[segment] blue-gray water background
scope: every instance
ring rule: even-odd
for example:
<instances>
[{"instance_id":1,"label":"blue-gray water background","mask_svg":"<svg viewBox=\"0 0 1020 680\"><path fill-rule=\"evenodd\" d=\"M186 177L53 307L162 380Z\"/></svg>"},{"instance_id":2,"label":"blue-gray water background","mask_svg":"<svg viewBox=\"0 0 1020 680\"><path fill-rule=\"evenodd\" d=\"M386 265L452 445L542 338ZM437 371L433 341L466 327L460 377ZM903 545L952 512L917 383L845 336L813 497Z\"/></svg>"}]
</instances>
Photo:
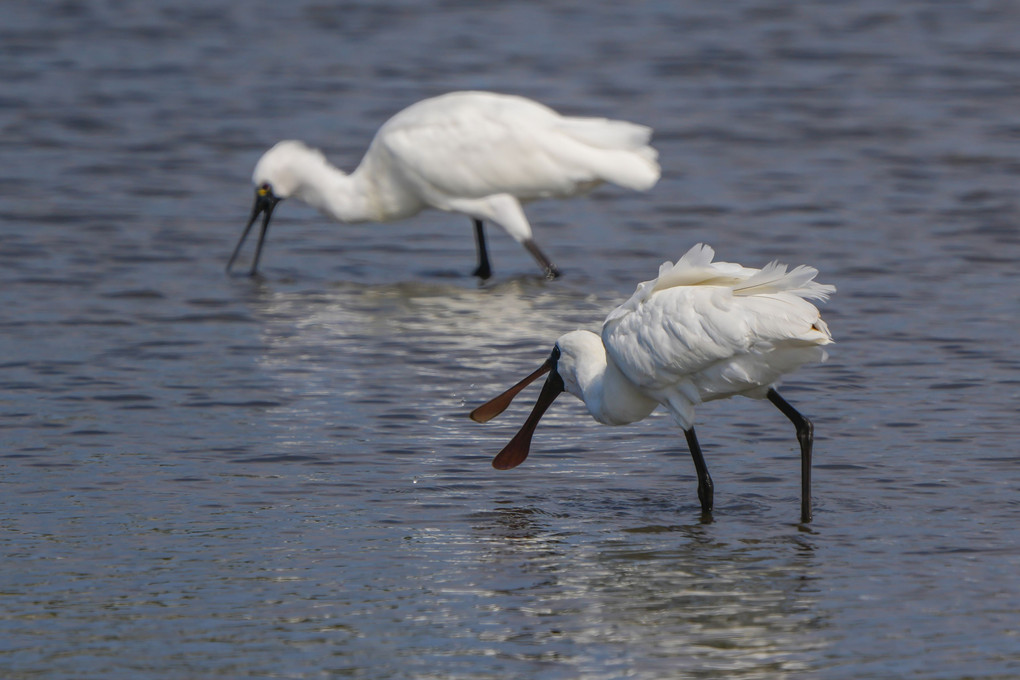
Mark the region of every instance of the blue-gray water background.
<instances>
[{"instance_id":1,"label":"blue-gray water background","mask_svg":"<svg viewBox=\"0 0 1020 680\"><path fill-rule=\"evenodd\" d=\"M642 678L1015 678L1020 676L1020 392L1018 243L1020 156L1020 7L1014 2L513 2L129 2L7 1L0 8L0 670L2 678ZM840 290L823 311L837 339L830 363L801 370L782 389L816 423L815 522L797 526L798 458L791 424L767 403L735 400L702 408L699 431L717 487L715 522L700 523L691 462L679 429L663 415L625 428L599 427L575 400L562 398L539 428L532 457L515 472L496 472L488 462L524 420L537 389L486 426L469 422L467 412L539 365L560 332L596 325L635 285L700 240L714 245L720 258L758 267L772 259L815 265ZM252 164L278 138L302 137L349 171L385 118L420 98L456 89L488 89L529 95L568 113L620 117L654 126L664 179L646 196L606 186L585 199L528 206L538 241L565 272L558 282L542 282L530 257L504 234L491 232L496 280L481 288L470 276L474 246L466 218L433 212L393 225L339 226L292 202L279 206L258 281L222 271L250 208Z\"/></svg>"}]
</instances>

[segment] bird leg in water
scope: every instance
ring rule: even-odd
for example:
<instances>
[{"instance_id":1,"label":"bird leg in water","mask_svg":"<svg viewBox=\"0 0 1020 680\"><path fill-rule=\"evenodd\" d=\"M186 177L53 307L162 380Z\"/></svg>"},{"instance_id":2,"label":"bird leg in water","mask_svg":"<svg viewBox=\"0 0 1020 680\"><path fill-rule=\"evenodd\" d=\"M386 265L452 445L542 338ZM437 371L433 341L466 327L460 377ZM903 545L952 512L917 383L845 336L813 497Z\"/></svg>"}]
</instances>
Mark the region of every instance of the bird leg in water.
<instances>
[{"instance_id":1,"label":"bird leg in water","mask_svg":"<svg viewBox=\"0 0 1020 680\"><path fill-rule=\"evenodd\" d=\"M484 228L482 220L477 219L473 219L474 228L478 253L478 267L474 270L473 275L483 280L491 278L491 270L484 233Z\"/></svg>"},{"instance_id":2,"label":"bird leg in water","mask_svg":"<svg viewBox=\"0 0 1020 680\"><path fill-rule=\"evenodd\" d=\"M521 242L524 246L532 255L544 270L546 279L551 280L557 278L560 274L559 270L551 262L538 247L532 239L529 238Z\"/></svg>"},{"instance_id":3,"label":"bird leg in water","mask_svg":"<svg viewBox=\"0 0 1020 680\"><path fill-rule=\"evenodd\" d=\"M693 427L684 431L696 470L698 479L698 497L701 502L703 515L712 512L714 504L714 486L710 476L698 441Z\"/></svg>"},{"instance_id":4,"label":"bird leg in water","mask_svg":"<svg viewBox=\"0 0 1020 680\"><path fill-rule=\"evenodd\" d=\"M812 518L811 481L812 450L813 442L813 423L800 413L779 395L775 388L770 388L766 397L795 425L801 449L801 483L802 489L801 522L808 523Z\"/></svg>"}]
</instances>

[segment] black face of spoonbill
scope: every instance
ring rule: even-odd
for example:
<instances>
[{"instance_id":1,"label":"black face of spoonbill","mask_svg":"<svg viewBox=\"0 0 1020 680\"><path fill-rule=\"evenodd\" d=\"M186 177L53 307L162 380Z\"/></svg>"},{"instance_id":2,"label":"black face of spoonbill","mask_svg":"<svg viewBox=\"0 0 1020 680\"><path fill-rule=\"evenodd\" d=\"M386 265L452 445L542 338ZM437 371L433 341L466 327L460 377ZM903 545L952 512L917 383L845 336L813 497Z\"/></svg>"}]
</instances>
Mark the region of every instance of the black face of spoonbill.
<instances>
[{"instance_id":1,"label":"black face of spoonbill","mask_svg":"<svg viewBox=\"0 0 1020 680\"><path fill-rule=\"evenodd\" d=\"M549 373L541 392L530 415L516 435L493 460L492 465L497 469L505 470L515 467L523 462L529 454L531 439L540 419L559 394L564 391L564 382L557 370L557 363L560 357L560 348L556 346L547 360L534 372L500 395L472 411L470 417L477 422L487 422L504 411L518 393L545 373Z\"/></svg>"},{"instance_id":2,"label":"black face of spoonbill","mask_svg":"<svg viewBox=\"0 0 1020 680\"><path fill-rule=\"evenodd\" d=\"M255 199L251 215L242 235L229 260L226 268L229 272L236 258L252 227L259 215L264 215L255 254L249 274L253 277L256 273L257 267L267 231L273 211L281 199L274 194L272 187L269 183L265 182L258 185L255 190Z\"/></svg>"}]
</instances>

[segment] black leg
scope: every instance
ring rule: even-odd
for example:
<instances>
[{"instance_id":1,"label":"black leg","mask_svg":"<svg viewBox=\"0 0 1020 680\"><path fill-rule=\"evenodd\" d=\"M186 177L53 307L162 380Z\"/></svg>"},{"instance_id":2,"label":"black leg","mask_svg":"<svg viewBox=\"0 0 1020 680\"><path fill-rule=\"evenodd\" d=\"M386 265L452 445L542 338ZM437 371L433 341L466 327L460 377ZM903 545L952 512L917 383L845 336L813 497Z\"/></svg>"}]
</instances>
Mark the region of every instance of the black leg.
<instances>
[{"instance_id":1,"label":"black leg","mask_svg":"<svg viewBox=\"0 0 1020 680\"><path fill-rule=\"evenodd\" d=\"M473 222L478 253L478 267L474 270L473 275L485 280L491 277L491 269L485 239L483 221L474 218Z\"/></svg>"},{"instance_id":2,"label":"black leg","mask_svg":"<svg viewBox=\"0 0 1020 680\"><path fill-rule=\"evenodd\" d=\"M711 513L714 505L714 486L710 476L698 441L693 426L689 429L684 431L697 473L698 481L698 496L701 503L703 514Z\"/></svg>"},{"instance_id":3,"label":"black leg","mask_svg":"<svg viewBox=\"0 0 1020 680\"><path fill-rule=\"evenodd\" d=\"M802 489L801 520L804 524L812 520L811 478L813 435L813 424L780 396L776 389L770 389L767 394L768 399L795 425L798 439L801 449L801 481Z\"/></svg>"},{"instance_id":4,"label":"black leg","mask_svg":"<svg viewBox=\"0 0 1020 680\"><path fill-rule=\"evenodd\" d=\"M560 274L559 270L551 262L538 247L533 240L529 238L521 242L524 246L532 255L544 270L546 279L551 280L557 278Z\"/></svg>"}]
</instances>

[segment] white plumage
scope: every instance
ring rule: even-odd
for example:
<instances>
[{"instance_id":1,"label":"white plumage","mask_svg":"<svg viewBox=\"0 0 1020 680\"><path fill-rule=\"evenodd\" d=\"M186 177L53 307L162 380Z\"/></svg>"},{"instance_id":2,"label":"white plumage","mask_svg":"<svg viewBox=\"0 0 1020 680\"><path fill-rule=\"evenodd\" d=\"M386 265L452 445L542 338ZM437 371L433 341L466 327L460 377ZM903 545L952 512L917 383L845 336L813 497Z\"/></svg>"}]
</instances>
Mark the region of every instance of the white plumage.
<instances>
[{"instance_id":1,"label":"white plumage","mask_svg":"<svg viewBox=\"0 0 1020 680\"><path fill-rule=\"evenodd\" d=\"M532 253L550 279L559 272L537 246L520 203L533 200L577 196L606 181L636 190L648 190L661 176L656 151L648 145L652 129L633 123L597 118L566 117L541 104L522 97L484 92L455 92L418 102L399 112L381 126L357 169L348 175L331 165L320 152L297 141L282 141L265 153L255 167L256 202L249 222L228 264L228 271L259 213L265 216L251 272L255 272L271 214L279 200L293 196L341 222L385 222L409 217L429 207L469 215L474 221L480 261L475 273L485 279L491 274L482 228L483 219L497 224Z\"/></svg>"},{"instance_id":2,"label":"white plumage","mask_svg":"<svg viewBox=\"0 0 1020 680\"><path fill-rule=\"evenodd\" d=\"M810 461L813 426L780 396L774 387L781 377L806 363L822 361L827 357L822 347L833 340L812 299L825 300L836 288L813 281L818 270L802 265L788 272L787 267L773 262L759 270L727 262L713 262L714 250L699 243L676 263L664 262L656 279L639 284L633 296L607 316L600 336L589 331L574 331L561 336L544 366L499 397L476 409L471 417L483 423L502 412L518 392L543 373L551 372L537 404L522 430L493 461L497 468L515 467L527 457L531 438L540 416L561 390L581 398L596 421L617 426L641 420L662 404L684 430L698 471L700 496L705 513L712 509L712 485L694 431L695 406L703 402L739 395L770 400L796 424L802 451L802 520L810 520Z\"/></svg>"},{"instance_id":3,"label":"white plumage","mask_svg":"<svg viewBox=\"0 0 1020 680\"><path fill-rule=\"evenodd\" d=\"M804 363L824 360L826 354L820 347L833 341L817 308L806 299L826 299L835 288L814 282L818 270L803 266L788 272L787 267L774 262L759 270L727 262L712 262L714 252L709 246L696 245L675 264L664 262L655 280L640 284L630 299L607 316L601 338L611 361L644 393L667 407L684 430L694 424L694 407L699 403L741 394L762 399L771 385Z\"/></svg>"}]
</instances>

